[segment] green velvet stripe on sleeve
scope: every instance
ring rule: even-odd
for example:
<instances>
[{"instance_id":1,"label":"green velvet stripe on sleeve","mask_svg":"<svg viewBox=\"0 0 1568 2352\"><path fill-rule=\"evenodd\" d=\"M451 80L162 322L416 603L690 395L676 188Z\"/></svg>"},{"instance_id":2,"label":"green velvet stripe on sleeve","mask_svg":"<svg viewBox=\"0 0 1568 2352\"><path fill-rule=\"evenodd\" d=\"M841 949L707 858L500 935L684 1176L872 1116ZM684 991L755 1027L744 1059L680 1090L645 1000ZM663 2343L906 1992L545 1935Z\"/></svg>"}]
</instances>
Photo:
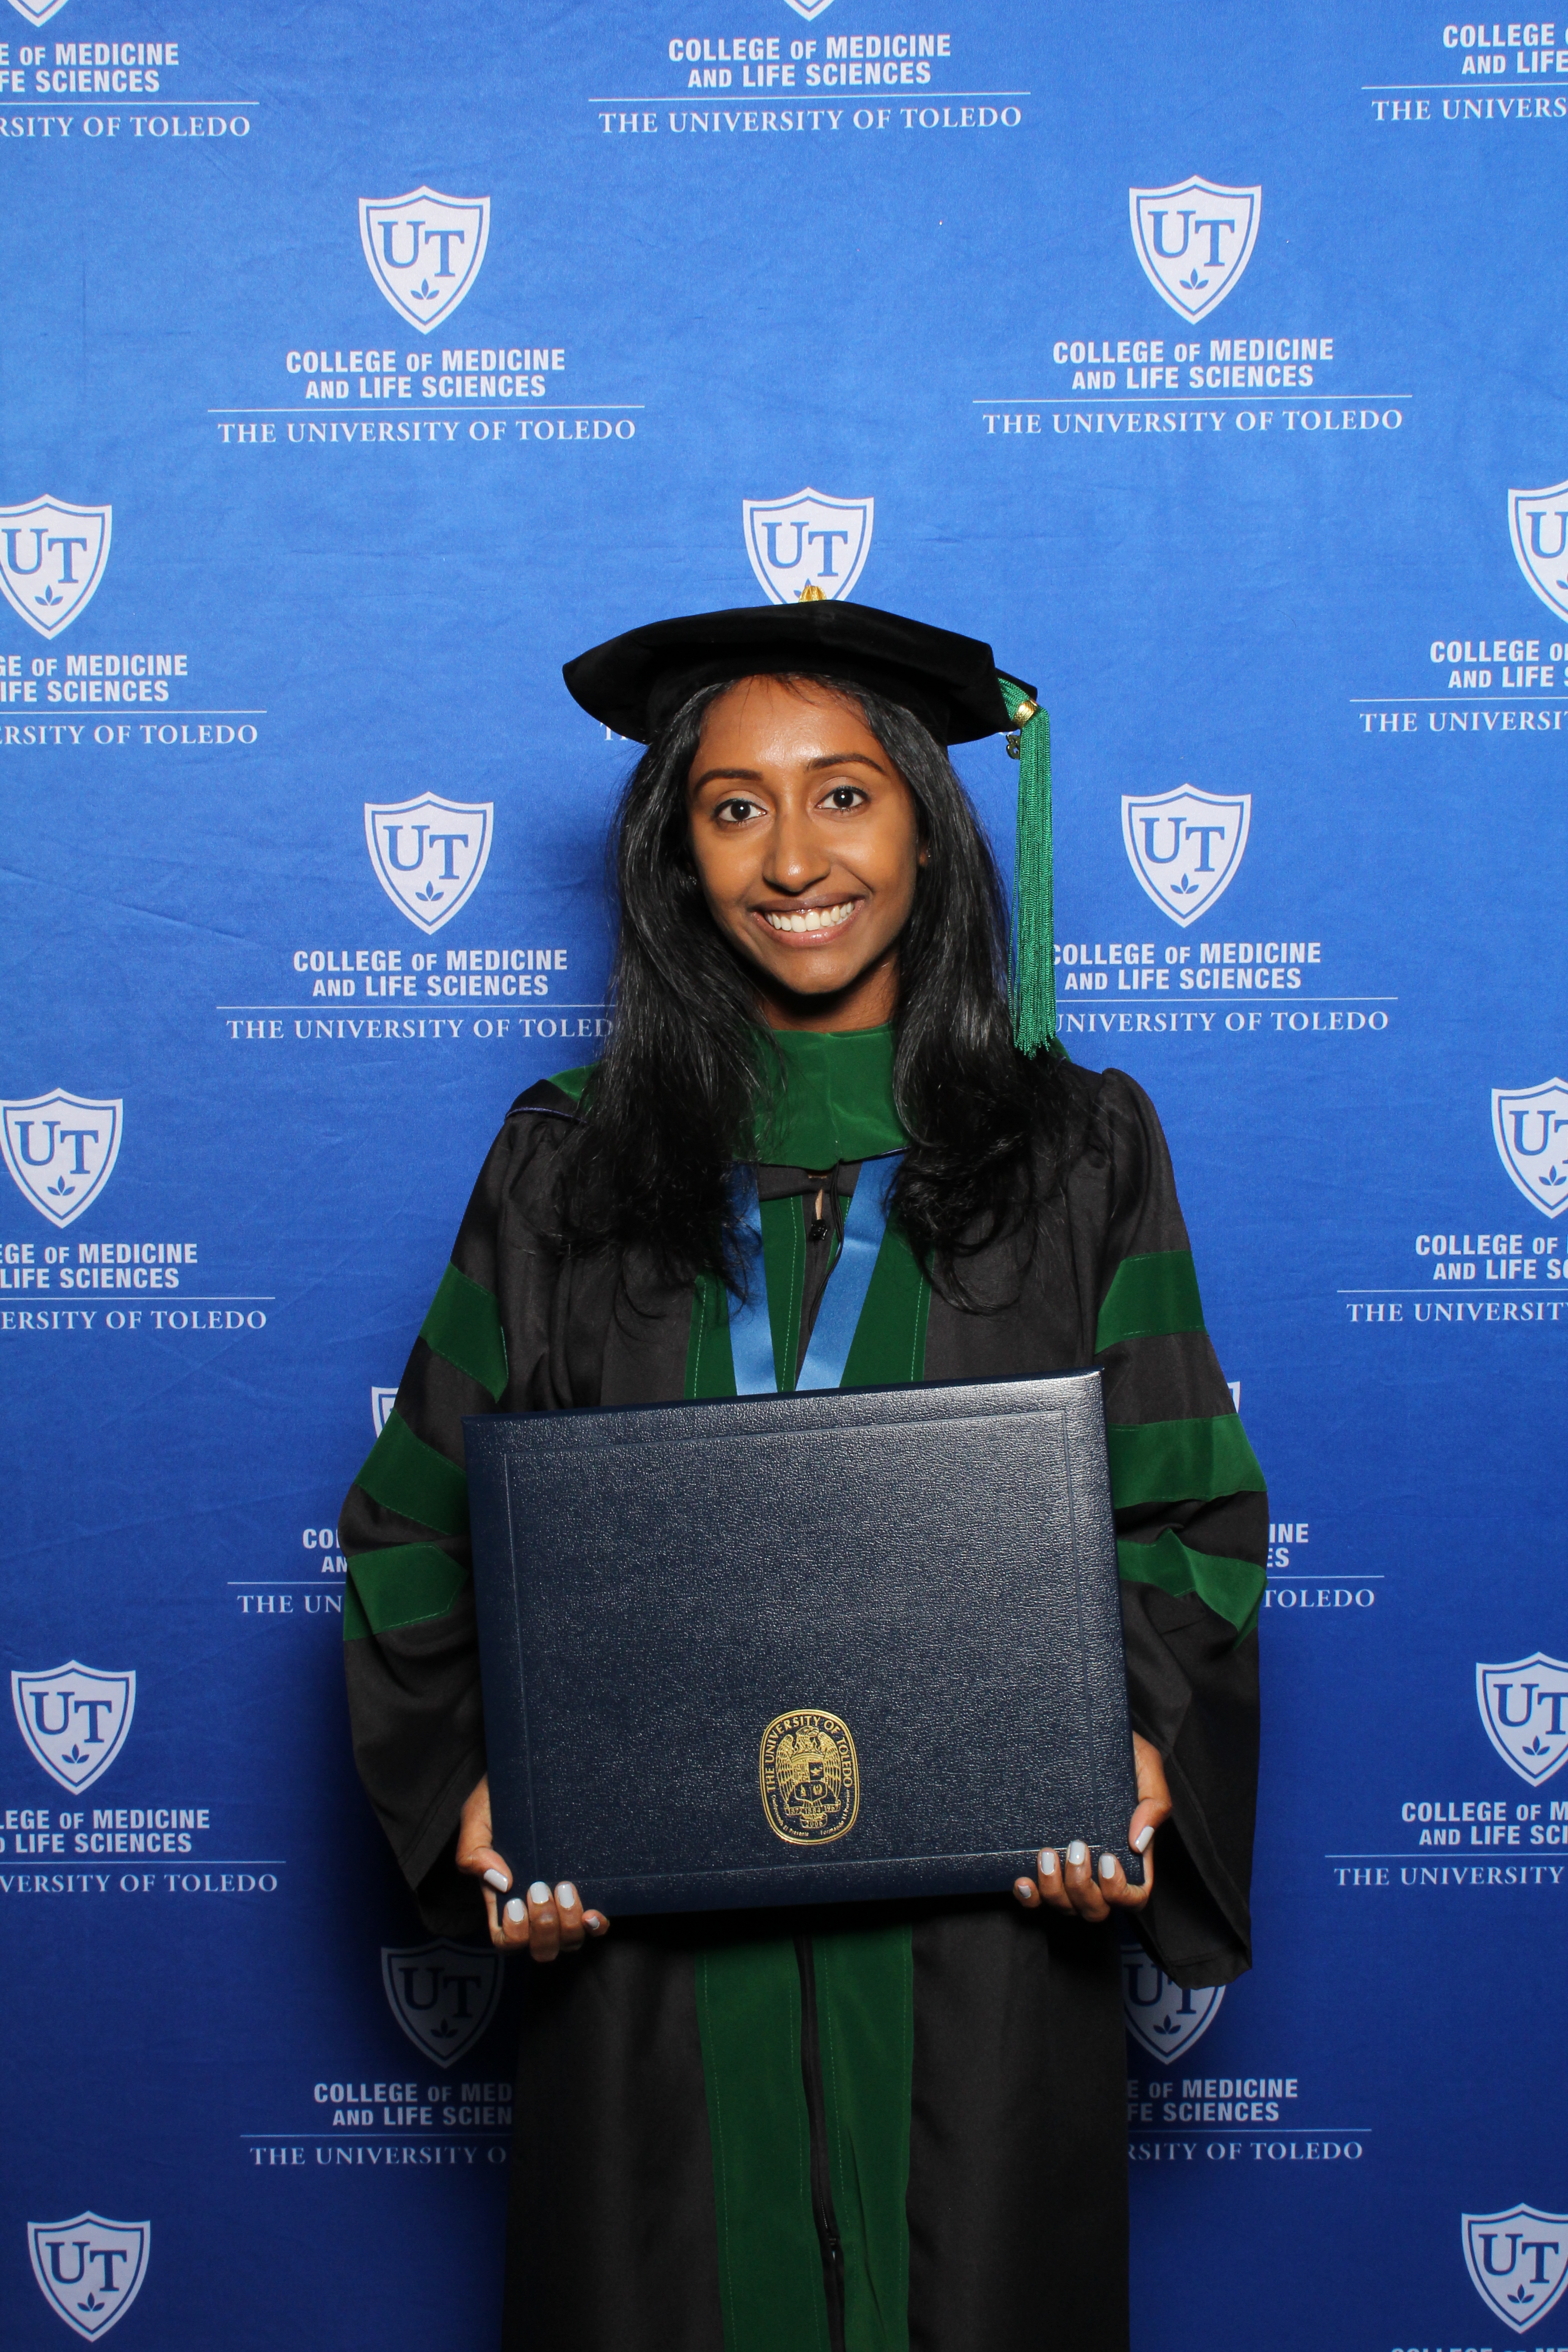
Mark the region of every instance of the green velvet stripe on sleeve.
<instances>
[{"instance_id":1,"label":"green velvet stripe on sleeve","mask_svg":"<svg viewBox=\"0 0 1568 2352\"><path fill-rule=\"evenodd\" d=\"M1149 1545L1119 1538L1117 1547L1120 1575L1125 1581L1152 1584L1173 1595L1195 1594L1207 1607L1235 1627L1239 1640L1257 1623L1266 1583L1265 1570L1255 1562L1202 1553L1188 1547L1169 1528Z\"/></svg>"},{"instance_id":2,"label":"green velvet stripe on sleeve","mask_svg":"<svg viewBox=\"0 0 1568 2352\"><path fill-rule=\"evenodd\" d=\"M1212 1500L1234 1493L1265 1491L1265 1480L1238 1417L1232 1413L1216 1416L1108 1426L1107 1435L1113 1503L1119 1508L1160 1502Z\"/></svg>"},{"instance_id":3,"label":"green velvet stripe on sleeve","mask_svg":"<svg viewBox=\"0 0 1568 2352\"><path fill-rule=\"evenodd\" d=\"M375 1501L406 1519L451 1536L467 1536L468 1522L466 1475L459 1466L419 1439L394 1406L355 1482Z\"/></svg>"},{"instance_id":4,"label":"green velvet stripe on sleeve","mask_svg":"<svg viewBox=\"0 0 1568 2352\"><path fill-rule=\"evenodd\" d=\"M505 1343L498 1304L491 1293L448 1264L420 1331L426 1346L476 1381L498 1404L505 1393L509 1377Z\"/></svg>"},{"instance_id":5,"label":"green velvet stripe on sleeve","mask_svg":"<svg viewBox=\"0 0 1568 2352\"><path fill-rule=\"evenodd\" d=\"M1186 1250L1151 1253L1123 1260L1117 1269L1099 1316L1095 1345L1097 1353L1127 1339L1204 1329L1202 1307L1191 1253Z\"/></svg>"},{"instance_id":6,"label":"green velvet stripe on sleeve","mask_svg":"<svg viewBox=\"0 0 1568 2352\"><path fill-rule=\"evenodd\" d=\"M350 1561L351 1593L361 1622L352 1627L345 1609L344 1640L371 1632L379 1633L447 1614L469 1580L467 1570L434 1545L387 1546L354 1558Z\"/></svg>"}]
</instances>

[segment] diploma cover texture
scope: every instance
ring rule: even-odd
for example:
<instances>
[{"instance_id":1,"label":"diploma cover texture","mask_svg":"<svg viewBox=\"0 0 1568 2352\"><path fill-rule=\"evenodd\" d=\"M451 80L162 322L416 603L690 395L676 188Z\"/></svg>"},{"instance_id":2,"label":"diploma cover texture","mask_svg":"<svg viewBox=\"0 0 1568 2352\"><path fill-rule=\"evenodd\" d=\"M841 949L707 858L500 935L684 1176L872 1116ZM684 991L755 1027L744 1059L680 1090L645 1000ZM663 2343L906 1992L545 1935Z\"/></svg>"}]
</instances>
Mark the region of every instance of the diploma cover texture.
<instances>
[{"instance_id":1,"label":"diploma cover texture","mask_svg":"<svg viewBox=\"0 0 1568 2352\"><path fill-rule=\"evenodd\" d=\"M1124 1844L1135 1791L1100 1374L477 1418L465 1423L494 1839L519 1885L567 1878L611 1915L1005 1890L1045 1843L1114 1849L1135 1882L1143 1868Z\"/></svg>"}]
</instances>

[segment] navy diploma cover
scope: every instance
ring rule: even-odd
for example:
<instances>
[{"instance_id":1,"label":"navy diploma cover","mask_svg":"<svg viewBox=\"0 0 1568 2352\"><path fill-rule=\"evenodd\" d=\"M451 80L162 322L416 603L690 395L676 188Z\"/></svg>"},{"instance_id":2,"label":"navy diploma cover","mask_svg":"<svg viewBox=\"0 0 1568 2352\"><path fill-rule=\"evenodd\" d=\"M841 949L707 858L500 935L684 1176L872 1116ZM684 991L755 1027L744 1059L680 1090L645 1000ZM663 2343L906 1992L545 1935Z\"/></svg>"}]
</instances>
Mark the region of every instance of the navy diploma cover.
<instances>
[{"instance_id":1,"label":"navy diploma cover","mask_svg":"<svg viewBox=\"0 0 1568 2352\"><path fill-rule=\"evenodd\" d=\"M1100 1374L475 1418L465 1423L494 1840L519 1885L567 1878L611 1915L1005 1890L1045 1843L1114 1849L1135 1883L1143 1866L1125 1845L1135 1790Z\"/></svg>"}]
</instances>

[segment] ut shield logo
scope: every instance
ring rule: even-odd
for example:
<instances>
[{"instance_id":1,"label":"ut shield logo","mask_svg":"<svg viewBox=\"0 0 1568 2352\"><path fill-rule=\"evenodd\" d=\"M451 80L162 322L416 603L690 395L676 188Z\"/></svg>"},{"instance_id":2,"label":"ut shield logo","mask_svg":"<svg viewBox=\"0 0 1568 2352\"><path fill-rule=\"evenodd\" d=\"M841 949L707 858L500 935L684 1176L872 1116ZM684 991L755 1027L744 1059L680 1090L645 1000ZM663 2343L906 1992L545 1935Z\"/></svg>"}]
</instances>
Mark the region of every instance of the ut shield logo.
<instances>
[{"instance_id":1,"label":"ut shield logo","mask_svg":"<svg viewBox=\"0 0 1568 2352\"><path fill-rule=\"evenodd\" d=\"M786 4L799 16L806 21L814 21L832 4L832 0L786 0ZM53 0L53 5L62 5L64 0ZM14 5L19 5L19 0L14 0Z\"/></svg>"},{"instance_id":2,"label":"ut shield logo","mask_svg":"<svg viewBox=\"0 0 1568 2352\"><path fill-rule=\"evenodd\" d=\"M79 1795L102 1777L122 1749L135 1706L136 1673L108 1673L89 1668L73 1660L57 1669L37 1675L14 1670L11 1680L14 1712L26 1744L45 1771L64 1790Z\"/></svg>"},{"instance_id":3,"label":"ut shield logo","mask_svg":"<svg viewBox=\"0 0 1568 2352\"><path fill-rule=\"evenodd\" d=\"M1568 1759L1568 1664L1539 1653L1520 1661L1497 1664L1477 1664L1477 1702L1488 1738L1502 1759L1524 1780L1537 1786L1552 1777Z\"/></svg>"},{"instance_id":4,"label":"ut shield logo","mask_svg":"<svg viewBox=\"0 0 1568 2352\"><path fill-rule=\"evenodd\" d=\"M870 547L874 517L874 499L837 499L806 488L790 499L772 501L747 499L742 502L745 545L752 569L768 599L778 604L797 601L809 585L826 600L847 599L858 579Z\"/></svg>"},{"instance_id":5,"label":"ut shield logo","mask_svg":"<svg viewBox=\"0 0 1568 2352\"><path fill-rule=\"evenodd\" d=\"M1461 2216L1462 2242L1467 2269L1479 2296L1522 2343L1530 2340L1528 2333L1555 2306L1568 2281L1568 2215L1553 2215L1521 2203L1502 2213Z\"/></svg>"},{"instance_id":6,"label":"ut shield logo","mask_svg":"<svg viewBox=\"0 0 1568 2352\"><path fill-rule=\"evenodd\" d=\"M1510 489L1508 494L1510 537L1517 561L1532 590L1560 618L1568 619L1568 484L1567 480L1539 490Z\"/></svg>"},{"instance_id":7,"label":"ut shield logo","mask_svg":"<svg viewBox=\"0 0 1568 2352\"><path fill-rule=\"evenodd\" d=\"M493 803L462 804L427 793L398 804L364 803L365 837L378 880L399 910L428 935L439 930L474 894L488 863L492 835Z\"/></svg>"},{"instance_id":8,"label":"ut shield logo","mask_svg":"<svg viewBox=\"0 0 1568 2352\"><path fill-rule=\"evenodd\" d=\"M493 2021L502 1989L502 1956L494 1950L480 1950L445 1938L416 1948L382 1948L383 1983L394 2015L402 2030L421 2052L447 2070L472 2050Z\"/></svg>"},{"instance_id":9,"label":"ut shield logo","mask_svg":"<svg viewBox=\"0 0 1568 2352\"><path fill-rule=\"evenodd\" d=\"M1194 175L1168 188L1129 190L1133 242L1145 275L1162 298L1191 324L1210 314L1237 285L1252 256L1261 214L1261 186L1228 188Z\"/></svg>"},{"instance_id":10,"label":"ut shield logo","mask_svg":"<svg viewBox=\"0 0 1568 2352\"><path fill-rule=\"evenodd\" d=\"M0 508L0 592L21 618L46 638L52 638L79 616L96 592L106 566L111 537L111 507L75 507L47 496L26 505Z\"/></svg>"},{"instance_id":11,"label":"ut shield logo","mask_svg":"<svg viewBox=\"0 0 1568 2352\"><path fill-rule=\"evenodd\" d=\"M1492 1089L1492 1124L1497 1150L1509 1175L1531 1204L1553 1219L1568 1207L1568 1084L1555 1077L1531 1089Z\"/></svg>"},{"instance_id":12,"label":"ut shield logo","mask_svg":"<svg viewBox=\"0 0 1568 2352\"><path fill-rule=\"evenodd\" d=\"M1173 2060L1195 2045L1214 2022L1224 1997L1225 1987L1185 1989L1176 1986L1140 1946L1124 1946L1122 1952L1124 2020L1129 2034L1158 2061Z\"/></svg>"},{"instance_id":13,"label":"ut shield logo","mask_svg":"<svg viewBox=\"0 0 1568 2352\"><path fill-rule=\"evenodd\" d=\"M108 2333L131 2307L143 2282L149 2258L151 2229L149 2221L120 2222L86 2210L67 2221L27 2223L29 2252L36 2282L52 2308L79 2336L90 2340Z\"/></svg>"},{"instance_id":14,"label":"ut shield logo","mask_svg":"<svg viewBox=\"0 0 1568 2352\"><path fill-rule=\"evenodd\" d=\"M11 0L11 5L34 27L41 26L52 18L65 4L67 0Z\"/></svg>"},{"instance_id":15,"label":"ut shield logo","mask_svg":"<svg viewBox=\"0 0 1568 2352\"><path fill-rule=\"evenodd\" d=\"M73 1222L106 1187L117 1160L122 1131L122 1097L100 1102L77 1097L58 1089L31 1100L0 1102L0 1147L12 1177L29 1202L60 1229Z\"/></svg>"},{"instance_id":16,"label":"ut shield logo","mask_svg":"<svg viewBox=\"0 0 1568 2352\"><path fill-rule=\"evenodd\" d=\"M386 200L360 199L359 211L362 245L373 278L396 311L419 332L426 335L451 315L476 281L488 243L490 198L462 199L445 196L423 184L405 195Z\"/></svg>"},{"instance_id":17,"label":"ut shield logo","mask_svg":"<svg viewBox=\"0 0 1568 2352\"><path fill-rule=\"evenodd\" d=\"M1129 861L1144 891L1171 919L1184 929L1216 902L1239 869L1249 833L1251 795L1213 796L1186 786L1156 797L1122 796L1122 835Z\"/></svg>"},{"instance_id":18,"label":"ut shield logo","mask_svg":"<svg viewBox=\"0 0 1568 2352\"><path fill-rule=\"evenodd\" d=\"M372 1385L371 1395L373 1420L375 1434L380 1437L396 1398L397 1390L395 1386Z\"/></svg>"}]
</instances>

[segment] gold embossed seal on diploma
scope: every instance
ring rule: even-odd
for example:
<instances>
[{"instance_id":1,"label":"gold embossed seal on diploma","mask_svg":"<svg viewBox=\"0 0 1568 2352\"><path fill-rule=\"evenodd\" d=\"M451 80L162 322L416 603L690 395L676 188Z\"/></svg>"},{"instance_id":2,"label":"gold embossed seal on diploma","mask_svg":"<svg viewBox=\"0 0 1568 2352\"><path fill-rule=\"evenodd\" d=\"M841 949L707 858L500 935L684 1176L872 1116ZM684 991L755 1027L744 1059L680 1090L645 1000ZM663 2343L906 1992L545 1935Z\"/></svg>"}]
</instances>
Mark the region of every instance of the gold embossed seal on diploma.
<instances>
[{"instance_id":1,"label":"gold embossed seal on diploma","mask_svg":"<svg viewBox=\"0 0 1568 2352\"><path fill-rule=\"evenodd\" d=\"M859 1803L859 1769L853 1738L844 1720L825 1709L801 1708L777 1716L768 1726L762 1738L759 1767L762 1801L770 1827L783 1842L798 1844L824 1843L844 1836L855 1825Z\"/></svg>"}]
</instances>

